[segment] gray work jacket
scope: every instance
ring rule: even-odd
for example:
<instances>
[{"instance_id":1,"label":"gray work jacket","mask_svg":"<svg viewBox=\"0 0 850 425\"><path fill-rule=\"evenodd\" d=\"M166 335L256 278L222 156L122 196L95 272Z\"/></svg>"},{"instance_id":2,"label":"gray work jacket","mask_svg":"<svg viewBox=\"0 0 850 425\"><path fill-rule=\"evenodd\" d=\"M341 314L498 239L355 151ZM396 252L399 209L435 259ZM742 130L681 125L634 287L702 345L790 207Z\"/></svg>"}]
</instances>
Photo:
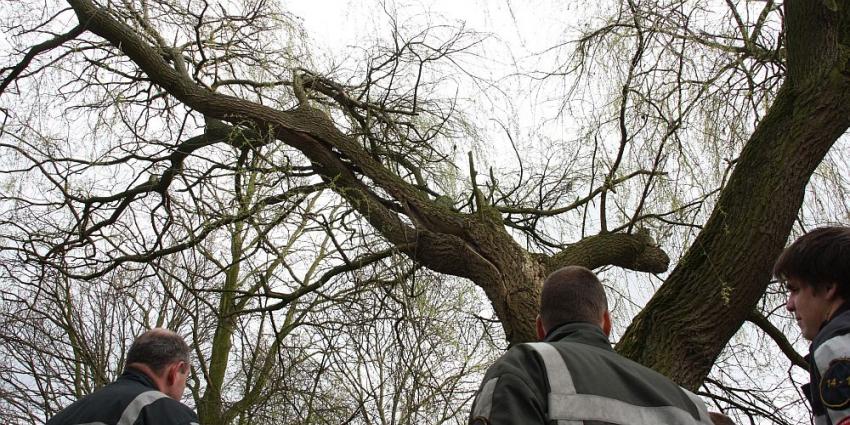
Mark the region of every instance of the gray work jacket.
<instances>
[{"instance_id":1,"label":"gray work jacket","mask_svg":"<svg viewBox=\"0 0 850 425\"><path fill-rule=\"evenodd\" d=\"M554 329L542 343L520 344L510 349L488 369L473 405L470 423L475 425L530 424L588 425L595 424L674 424L696 425L711 424L703 402L695 395L683 389L661 374L617 354L598 325L582 322L575 322L562 325Z\"/></svg>"}]
</instances>

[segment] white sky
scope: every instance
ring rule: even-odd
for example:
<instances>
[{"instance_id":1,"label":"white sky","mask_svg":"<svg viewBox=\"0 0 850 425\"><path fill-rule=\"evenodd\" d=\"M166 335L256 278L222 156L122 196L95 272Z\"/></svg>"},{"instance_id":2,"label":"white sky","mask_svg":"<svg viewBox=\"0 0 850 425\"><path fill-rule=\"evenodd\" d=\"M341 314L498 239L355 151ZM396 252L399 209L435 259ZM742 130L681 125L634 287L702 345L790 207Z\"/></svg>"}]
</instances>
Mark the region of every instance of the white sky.
<instances>
[{"instance_id":1,"label":"white sky","mask_svg":"<svg viewBox=\"0 0 850 425\"><path fill-rule=\"evenodd\" d=\"M464 1L452 0L427 0L404 6L393 5L390 0L386 6L388 10L396 10L400 20L428 14L434 18L442 16L448 22L463 22L472 29L491 33L518 50L538 51L551 46L552 37L562 32L565 17L574 14L579 2L565 2L557 5L552 2L531 1L518 3L510 0L493 1L473 0ZM318 2L314 0L290 0L283 3L288 10L302 18L306 30L315 40L334 48L354 44L365 35L371 35L376 24L385 24L386 20L381 5L374 1L356 0Z\"/></svg>"}]
</instances>

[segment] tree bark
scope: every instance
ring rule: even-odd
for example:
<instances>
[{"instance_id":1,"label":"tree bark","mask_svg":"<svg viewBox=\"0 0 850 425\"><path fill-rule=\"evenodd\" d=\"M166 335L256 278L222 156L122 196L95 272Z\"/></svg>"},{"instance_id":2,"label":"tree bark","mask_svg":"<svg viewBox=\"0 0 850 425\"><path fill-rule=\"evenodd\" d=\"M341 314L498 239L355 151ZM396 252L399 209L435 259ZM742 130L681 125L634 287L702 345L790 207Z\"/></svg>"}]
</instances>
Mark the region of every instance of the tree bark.
<instances>
[{"instance_id":1,"label":"tree bark","mask_svg":"<svg viewBox=\"0 0 850 425\"><path fill-rule=\"evenodd\" d=\"M690 389L699 387L709 372L718 355L755 307L770 281L772 264L783 248L802 203L808 181L829 150L850 125L850 59L848 48L850 20L846 3L838 2L838 10L831 10L821 1L790 0L785 2L787 37L788 73L775 101L743 149L736 166L707 223L669 277L629 327L617 347L622 354L656 369Z\"/></svg>"}]
</instances>

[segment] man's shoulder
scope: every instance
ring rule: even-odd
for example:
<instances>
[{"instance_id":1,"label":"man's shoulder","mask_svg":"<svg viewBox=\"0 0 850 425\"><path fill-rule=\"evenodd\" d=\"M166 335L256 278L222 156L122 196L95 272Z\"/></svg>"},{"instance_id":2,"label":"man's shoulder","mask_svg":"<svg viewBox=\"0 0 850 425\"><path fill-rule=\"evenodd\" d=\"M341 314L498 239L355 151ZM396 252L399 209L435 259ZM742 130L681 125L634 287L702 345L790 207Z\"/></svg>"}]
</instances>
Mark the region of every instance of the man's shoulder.
<instances>
[{"instance_id":1,"label":"man's shoulder","mask_svg":"<svg viewBox=\"0 0 850 425\"><path fill-rule=\"evenodd\" d=\"M554 341L550 342L538 342L515 344L494 362L488 370L488 376L496 376L509 374L517 376L535 383L546 375L545 347L553 347L552 353L556 353L564 360L577 357L582 358L593 358L596 354L591 346L571 341Z\"/></svg>"},{"instance_id":2,"label":"man's shoulder","mask_svg":"<svg viewBox=\"0 0 850 425\"><path fill-rule=\"evenodd\" d=\"M177 424L184 425L198 422L197 414L190 408L181 402L164 395L145 408L145 416L148 420L143 423L158 424Z\"/></svg>"},{"instance_id":3,"label":"man's shoulder","mask_svg":"<svg viewBox=\"0 0 850 425\"><path fill-rule=\"evenodd\" d=\"M812 343L810 359L814 360L812 370L812 385L818 387L810 389L816 400L815 404L819 404L832 411L845 411L850 405L850 367L850 311L844 311L829 322L818 334Z\"/></svg>"},{"instance_id":4,"label":"man's shoulder","mask_svg":"<svg viewBox=\"0 0 850 425\"><path fill-rule=\"evenodd\" d=\"M815 337L813 341L813 347L818 346L835 337L850 333L850 310L846 310L837 315L822 328Z\"/></svg>"},{"instance_id":5,"label":"man's shoulder","mask_svg":"<svg viewBox=\"0 0 850 425\"><path fill-rule=\"evenodd\" d=\"M850 363L850 330L850 310L836 317L832 320L818 333L813 342L811 350L817 367L822 375L826 371L824 370L837 360L842 360Z\"/></svg>"},{"instance_id":6,"label":"man's shoulder","mask_svg":"<svg viewBox=\"0 0 850 425\"><path fill-rule=\"evenodd\" d=\"M567 340L558 340L560 341L540 342L522 343L514 345L503 354L494 364L534 366L543 366L539 347L543 345L552 347L556 350L564 357L568 357L573 354L580 354L585 353L592 355L599 353L604 353L604 350L600 350L592 346L578 342ZM610 354L617 354L611 350Z\"/></svg>"},{"instance_id":7,"label":"man's shoulder","mask_svg":"<svg viewBox=\"0 0 850 425\"><path fill-rule=\"evenodd\" d=\"M116 422L128 405L140 394L149 389L140 383L119 379L93 392L78 399L63 409L48 421L49 425L83 422Z\"/></svg>"},{"instance_id":8,"label":"man's shoulder","mask_svg":"<svg viewBox=\"0 0 850 425\"><path fill-rule=\"evenodd\" d=\"M583 344L571 341L553 341L549 342L534 342L515 344L502 355L494 364L502 363L513 364L517 363L525 365L532 364L542 365L542 361L540 361L540 346L544 345L553 347L563 355L569 353L576 351L583 351L589 348L593 348Z\"/></svg>"},{"instance_id":9,"label":"man's shoulder","mask_svg":"<svg viewBox=\"0 0 850 425\"><path fill-rule=\"evenodd\" d=\"M526 343L515 344L504 353L489 367L485 376L485 380L504 377L509 375L523 382L528 386L537 386L541 385L542 377L545 376L545 366L530 344Z\"/></svg>"},{"instance_id":10,"label":"man's shoulder","mask_svg":"<svg viewBox=\"0 0 850 425\"><path fill-rule=\"evenodd\" d=\"M817 356L817 352L844 353L850 353L850 310L843 312L828 322L818 333L812 341L811 350L813 355Z\"/></svg>"},{"instance_id":11,"label":"man's shoulder","mask_svg":"<svg viewBox=\"0 0 850 425\"><path fill-rule=\"evenodd\" d=\"M492 364L491 369L512 369L516 368L525 369L529 364L529 359L533 358L533 350L528 343L514 344L506 351Z\"/></svg>"},{"instance_id":12,"label":"man's shoulder","mask_svg":"<svg viewBox=\"0 0 850 425\"><path fill-rule=\"evenodd\" d=\"M131 422L145 424L180 425L198 424L197 414L186 405L158 391L130 383L118 386L114 383L78 400L60 412L48 421L49 425L62 425L72 423L117 423L120 417L123 421L129 415L140 420Z\"/></svg>"}]
</instances>

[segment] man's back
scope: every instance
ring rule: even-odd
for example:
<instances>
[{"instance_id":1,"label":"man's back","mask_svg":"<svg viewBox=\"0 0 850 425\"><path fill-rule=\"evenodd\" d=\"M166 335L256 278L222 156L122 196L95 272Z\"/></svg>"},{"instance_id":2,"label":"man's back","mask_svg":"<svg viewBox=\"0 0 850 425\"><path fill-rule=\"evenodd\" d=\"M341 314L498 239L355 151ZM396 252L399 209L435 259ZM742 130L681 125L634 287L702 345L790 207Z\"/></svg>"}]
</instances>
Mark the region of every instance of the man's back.
<instances>
[{"instance_id":1,"label":"man's back","mask_svg":"<svg viewBox=\"0 0 850 425\"><path fill-rule=\"evenodd\" d=\"M547 423L552 420L589 424L613 423L618 424L688 424L711 423L701 401L686 392L661 374L616 354L600 328L592 323L577 322L563 325L554 329L543 343L523 344L512 348L488 370L482 389L473 407L473 420L478 415L494 424L523 423Z\"/></svg>"},{"instance_id":2,"label":"man's back","mask_svg":"<svg viewBox=\"0 0 850 425\"><path fill-rule=\"evenodd\" d=\"M186 406L157 390L149 378L142 372L129 368L119 379L103 388L75 402L48 421L46 425L109 424L123 425L148 424L181 425L198 424L198 419L194 412Z\"/></svg>"}]
</instances>

